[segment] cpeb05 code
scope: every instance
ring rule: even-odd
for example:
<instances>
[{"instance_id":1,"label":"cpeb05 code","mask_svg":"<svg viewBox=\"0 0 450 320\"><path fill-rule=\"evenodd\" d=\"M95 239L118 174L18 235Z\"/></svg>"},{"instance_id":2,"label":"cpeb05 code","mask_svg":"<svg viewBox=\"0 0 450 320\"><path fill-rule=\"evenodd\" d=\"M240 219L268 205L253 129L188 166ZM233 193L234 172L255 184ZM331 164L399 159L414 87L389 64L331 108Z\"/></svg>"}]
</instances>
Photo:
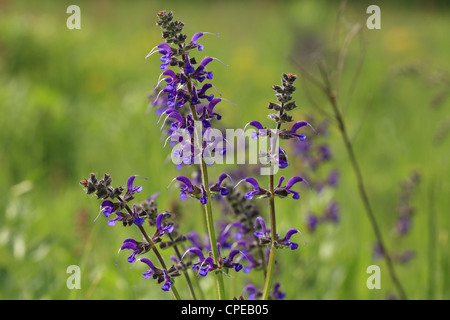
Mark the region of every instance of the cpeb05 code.
<instances>
[{"instance_id":1,"label":"cpeb05 code","mask_svg":"<svg viewBox=\"0 0 450 320\"><path fill-rule=\"evenodd\" d=\"M225 309L226 314L235 315L265 315L269 313L268 305L256 305L248 304L250 305L240 304L238 305L236 304L232 305L227 305Z\"/></svg>"}]
</instances>

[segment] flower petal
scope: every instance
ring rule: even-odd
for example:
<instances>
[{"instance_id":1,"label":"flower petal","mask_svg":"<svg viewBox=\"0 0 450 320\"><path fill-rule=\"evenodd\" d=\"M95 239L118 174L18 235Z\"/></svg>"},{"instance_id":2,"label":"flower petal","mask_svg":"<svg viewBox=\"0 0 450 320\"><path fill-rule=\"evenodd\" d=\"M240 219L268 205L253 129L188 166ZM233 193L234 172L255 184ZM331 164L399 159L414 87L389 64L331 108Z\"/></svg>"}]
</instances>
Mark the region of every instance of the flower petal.
<instances>
[{"instance_id":1,"label":"flower petal","mask_svg":"<svg viewBox=\"0 0 450 320\"><path fill-rule=\"evenodd\" d=\"M205 34L202 32L198 32L194 34L191 39L191 42L196 43L198 39L202 37Z\"/></svg>"}]
</instances>

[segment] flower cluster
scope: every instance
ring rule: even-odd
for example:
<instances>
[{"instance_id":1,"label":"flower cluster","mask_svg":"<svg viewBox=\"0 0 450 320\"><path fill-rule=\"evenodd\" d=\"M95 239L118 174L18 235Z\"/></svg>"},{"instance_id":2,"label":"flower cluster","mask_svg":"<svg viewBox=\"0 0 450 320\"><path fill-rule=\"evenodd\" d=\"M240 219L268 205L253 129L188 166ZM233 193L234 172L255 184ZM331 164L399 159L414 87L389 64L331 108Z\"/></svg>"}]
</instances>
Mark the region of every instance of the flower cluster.
<instances>
[{"instance_id":1,"label":"flower cluster","mask_svg":"<svg viewBox=\"0 0 450 320\"><path fill-rule=\"evenodd\" d=\"M248 200L265 198L269 198L271 228L266 228L266 223L261 215L254 218L253 236L256 243L255 247L260 248L265 245L270 250L268 260L263 253L258 265L267 265L265 290L262 294L263 298L268 299L270 294L267 290L270 286L272 275L268 272L274 268L274 250L287 247L295 251L298 247L298 243L291 241L292 236L301 232L296 228L290 228L284 237L280 237L276 231L274 198L285 198L289 196L296 200L300 199L300 193L293 188L301 181L311 188L308 182L300 176L294 176L286 180L283 174L278 180L278 185L274 183L275 169L285 169L290 165L286 150L279 146L279 139L286 140L293 140L301 145L306 139L306 135L298 131L304 127L308 127L318 134L307 121L297 121L289 129L281 128L283 124L295 121L289 112L298 107L292 99L292 95L296 89L294 83L297 77L292 74L283 73L281 80L282 85L275 85L271 88L276 92L277 103L270 102L267 109L277 111L268 115L270 119L276 123L276 129L269 129L256 120L250 121L246 126L253 126L255 130L251 137L255 140L262 139L268 139L269 145L269 152L260 152L260 156L269 167L269 187L262 187L255 177L246 177L239 181L235 187L244 182L251 188L245 192L243 197ZM257 297L257 291L251 285L250 297ZM282 297L277 292L277 286L272 294L275 297ZM255 259L247 259L252 262L256 262Z\"/></svg>"},{"instance_id":2,"label":"flower cluster","mask_svg":"<svg viewBox=\"0 0 450 320\"><path fill-rule=\"evenodd\" d=\"M251 137L258 140L262 137L266 137L270 139L270 151L263 155L267 159L266 163L270 166L276 165L281 169L288 167L289 163L286 151L280 146L276 147L279 138L284 140L295 139L299 143L303 143L307 135L297 132L300 128L308 126L316 133L317 133L307 121L299 121L293 124L291 129L282 129L281 124L294 121L292 117L288 112L296 108L297 104L292 99L292 95L295 90L294 83L297 77L295 75L283 73L281 80L282 85L275 85L271 88L277 93L275 95L279 103L269 102L268 109L277 111L277 113L271 113L268 117L276 123L276 130L269 129L256 120L251 121L247 125L253 126L256 130ZM292 177L287 181L286 185L281 186L285 178L283 175L279 180L277 187L273 191L274 195L283 198L292 193L292 199L299 199L301 195L296 191L291 188L298 182L302 181L308 184L306 180L297 176ZM266 198L271 196L271 192L261 187L256 179L251 177L247 177L239 182L245 181L252 186L253 190L246 193L246 199L252 199L255 195L258 198Z\"/></svg>"},{"instance_id":3,"label":"flower cluster","mask_svg":"<svg viewBox=\"0 0 450 320\"><path fill-rule=\"evenodd\" d=\"M212 90L214 86L210 81L215 77L209 66L219 59L207 56L199 61L194 57L194 52L203 51L202 37L213 33L197 32L189 39L183 32L184 22L174 20L172 12L159 11L157 24L162 30L163 42L155 46L145 58L159 54L161 73L151 99L159 118L158 124L164 118L161 129L165 126L165 145L169 142L174 146L179 146L170 154L177 167L184 166L195 167L196 176L189 178L185 175L180 175L172 179L167 188L176 183L180 187L180 200L193 199L199 201L205 214L208 234L205 241L200 233L195 231L183 233L175 218L179 215L166 211L159 211L156 201L157 193L142 201L135 201L135 197L144 190L137 182L143 178L134 174L128 178L125 187L112 187L112 178L107 174L100 180L93 174L80 182L88 194L95 194L101 202L98 216L103 215L107 220L107 225L113 227L120 223L125 227L136 226L144 237L141 241L127 237L120 246L117 256L124 250L131 252L126 260L134 266L139 261L149 268L142 274L143 279L155 279L163 291L172 291L176 299L180 298L175 286L174 278L183 274L189 287L191 295L195 300L195 291L191 284L188 272L193 272L200 280L212 273L216 278L219 297L224 298L223 274L242 271L246 273L259 270L264 272L266 281L273 279L268 271L274 267L273 250L285 248L296 250L300 246L294 241L297 234L303 235L297 228L289 228L283 238L274 231L274 198L285 198L300 199L300 192L296 189L300 181L311 187L306 180L299 176L290 177L280 176L276 185L273 181L274 175L273 168L285 169L290 165L286 150L278 145L278 139L295 141L300 144L308 140L301 130L308 127L317 133L307 121L294 122L290 129L281 128L283 124L294 121L289 112L298 107L292 97L296 75L282 74L281 85L272 86L278 103L270 102L267 109L275 111L268 116L277 125L274 130L265 127L257 120L246 124L255 128L252 139L269 139L270 150L259 155L265 159L271 170L269 187L262 186L256 178L242 175L235 185L229 174L221 172L215 181L209 183L208 158L225 154L227 150L220 139L213 134L213 124L222 118L215 107L225 98L216 97ZM282 299L286 295L280 291L281 284L266 283L264 291L259 290L251 283L244 288L249 299L263 298ZM271 209L270 228L266 227L262 212L250 199L269 198ZM215 226L212 211L212 199L227 207L232 215L225 215L224 220ZM173 248L175 254L170 259L175 263L168 268L159 250ZM155 265L156 260L143 256L153 252L160 265ZM154 233L146 233L149 227Z\"/></svg>"},{"instance_id":4,"label":"flower cluster","mask_svg":"<svg viewBox=\"0 0 450 320\"><path fill-rule=\"evenodd\" d=\"M119 253L123 250L131 250L132 252L126 260L130 263L136 263L136 255L141 255L150 251L150 249L156 250L155 243L161 242L163 234L171 234L174 230L174 226L171 222L163 221L172 214L166 211L159 214L158 208L155 201L157 194L152 195L145 200L131 205L136 193L140 193L144 187L135 185L135 180L137 175L130 176L127 180L125 188L121 186L114 188L111 186L112 180L110 174L105 174L103 178L99 180L93 172L89 178L83 179L80 183L85 189L87 194L96 194L97 198L103 200L100 205L100 214L109 219L106 224L113 227L119 220L125 228L134 225L140 228L142 234L146 241L138 241L132 238L125 239L119 249ZM149 274L153 273L153 278L158 280L158 283L165 282L161 289L165 291L170 290L173 282L173 278L180 275L177 266L172 266L167 270L164 268L160 269L155 267L148 258L140 258L141 261L153 267L143 275L144 278L149 278ZM146 221L149 226L155 227L155 234L150 238L143 227ZM172 242L177 242L185 239L180 237Z\"/></svg>"},{"instance_id":5,"label":"flower cluster","mask_svg":"<svg viewBox=\"0 0 450 320\"><path fill-rule=\"evenodd\" d=\"M199 43L200 39L210 32L198 32L193 35L190 42L186 42L187 36L182 34L184 23L177 21L173 21L173 16L171 12L161 11L157 14L159 19L157 23L163 30L163 37L165 41L152 49L146 58L156 53L162 54L160 59L162 63L160 66L163 71L160 76L156 90L163 82L166 86L159 91L152 103L159 106L161 117L165 117L164 124L168 123L170 127L167 131L167 139L181 146L171 155L178 159L177 163L187 165L201 162L205 152L225 152L223 148L217 147L217 142L208 141L207 136L208 128L212 128L211 121L215 119L220 121L221 117L215 110L217 104L225 99L216 97L211 91L214 86L208 81L213 79L213 72L209 70L209 63L219 59L211 57L205 57L198 63L195 57L190 57L190 51L196 49L200 51L204 51L204 46ZM198 141L192 141L191 136L196 134ZM162 94L164 99L159 99ZM170 70L169 67L176 67Z\"/></svg>"}]
</instances>

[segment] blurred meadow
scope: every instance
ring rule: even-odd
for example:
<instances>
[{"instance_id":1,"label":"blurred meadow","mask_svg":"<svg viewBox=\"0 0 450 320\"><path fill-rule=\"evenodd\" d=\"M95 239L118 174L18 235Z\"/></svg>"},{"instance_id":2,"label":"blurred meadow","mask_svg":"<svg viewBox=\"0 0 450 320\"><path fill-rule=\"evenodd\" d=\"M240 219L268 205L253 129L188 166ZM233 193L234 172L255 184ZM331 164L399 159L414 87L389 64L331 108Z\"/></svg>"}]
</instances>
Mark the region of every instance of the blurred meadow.
<instances>
[{"instance_id":1,"label":"blurred meadow","mask_svg":"<svg viewBox=\"0 0 450 320\"><path fill-rule=\"evenodd\" d=\"M449 213L450 207L450 43L447 38L450 27L450 7L443 1L350 1L338 17L339 1L153 1L0 1L0 299L173 299L172 294L161 291L155 283L141 278L142 266L129 267L123 251L116 266L117 251L125 238L140 237L136 228L109 227L101 216L95 223L100 204L94 197L86 196L78 182L93 172L100 176L110 172L114 185L124 185L129 175L138 174L149 179L138 181L144 188L138 200L160 191L157 202L161 211L177 203L182 229L203 228L203 213L195 201L180 202L177 187L166 189L172 179L181 174L167 158L171 148L163 149L164 139L156 124L158 117L149 109L148 98L160 75L159 56L143 59L151 49L161 42L160 30L155 24L158 10L172 10L176 19L185 22L184 32L189 36L200 31L221 34L201 38L206 51L195 54L199 60L205 55L216 57L228 65L214 64L214 84L222 96L237 104L221 103L218 107L224 128L243 128L248 121L259 120L269 126L267 104L275 99L271 86L279 83L282 72L300 75L294 97L299 107L292 112L296 120L311 118L313 127L322 121L330 121L326 135L316 136L305 130L309 140L330 146L331 158L317 170L307 173L312 180L323 178L331 168L339 171L338 187L319 192L302 186L300 200L285 199L277 202L277 224L282 235L291 227L300 228L308 244L299 241L299 250L280 250L274 281L281 283L287 299L396 299L397 294L383 260L374 256L375 237L359 196L355 177L328 102L315 87L301 76L301 64L318 76L318 71L310 59L318 52L331 53L336 42L343 43L355 24L363 26L348 46L339 87L350 100L345 109L345 118L375 214L388 249L393 254L409 251L413 256L407 261L396 261L395 269L409 299L450 299ZM403 182L415 172L421 177L408 203L414 210L410 231L400 238L395 231ZM339 204L339 222L320 224L314 232L307 229L308 214L322 210L331 198ZM262 288L261 274L237 274L225 279L228 297L246 295L242 288L250 281ZM66 27L67 6L77 4L81 10L81 30L71 30ZM381 30L368 30L366 7L376 3L381 9ZM381 267L381 289L369 290L366 285L367 267L375 264ZM69 265L79 265L81 270L81 289L69 290L66 285ZM291 164L282 174L293 177L299 167L305 170L300 159L290 155ZM208 278L200 280L203 291L214 296L214 282ZM217 165L211 168L212 176L238 167L231 165ZM182 297L190 298L181 276L176 283ZM266 199L260 201L261 213L268 218ZM217 205L213 213L220 219Z\"/></svg>"}]
</instances>

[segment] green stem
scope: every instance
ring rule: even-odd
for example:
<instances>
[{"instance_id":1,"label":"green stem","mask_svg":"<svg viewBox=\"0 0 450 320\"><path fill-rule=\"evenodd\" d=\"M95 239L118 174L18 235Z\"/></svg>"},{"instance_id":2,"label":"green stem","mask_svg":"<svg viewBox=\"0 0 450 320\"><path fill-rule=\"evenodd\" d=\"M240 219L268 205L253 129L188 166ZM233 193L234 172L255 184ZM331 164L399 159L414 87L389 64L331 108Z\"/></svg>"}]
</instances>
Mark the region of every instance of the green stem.
<instances>
[{"instance_id":1,"label":"green stem","mask_svg":"<svg viewBox=\"0 0 450 320\"><path fill-rule=\"evenodd\" d=\"M218 264L219 255L218 252L213 218L211 204L211 196L209 188L208 175L207 166L201 154L201 169L202 183L205 189L207 197L207 201L204 205L206 218L206 222L211 246L213 256L214 264ZM218 299L221 300L225 299L225 294L223 278L222 273L220 271L216 272L215 271L216 277L218 295ZM194 150L196 150L195 141L199 142L200 146L203 141L201 133L197 129L194 124ZM190 108L191 114L195 122L198 122L198 116L194 105L190 104ZM189 94L192 94L192 82L190 78L188 78L187 83L187 89ZM183 54L183 60L187 60L184 52Z\"/></svg>"},{"instance_id":2,"label":"green stem","mask_svg":"<svg viewBox=\"0 0 450 320\"><path fill-rule=\"evenodd\" d=\"M204 187L206 192L207 198L206 204L204 204L207 228L211 246L213 256L214 264L218 264L219 256L217 245L216 235L214 225L211 203L211 194L209 189L209 185L208 174L207 166L202 156L201 158L201 169L202 183ZM225 299L225 294L223 278L222 273L220 271L216 272L215 271L216 277L218 295L218 299L221 300ZM196 112L195 108L192 104L190 107L192 116L195 121L198 121L198 116ZM195 127L194 131L196 136L194 139L200 143L201 139L201 134ZM195 151L195 145L194 148Z\"/></svg>"},{"instance_id":3,"label":"green stem","mask_svg":"<svg viewBox=\"0 0 450 320\"><path fill-rule=\"evenodd\" d=\"M266 276L264 289L263 293L262 300L267 300L269 295L272 284L273 273L275 264L276 253L276 249L274 241L275 241L277 236L276 231L276 219L275 210L274 187L274 176L272 172L273 168L271 166L271 173L269 177L269 186L271 194L269 199L270 209L270 214L271 236L271 246Z\"/></svg>"},{"instance_id":4,"label":"green stem","mask_svg":"<svg viewBox=\"0 0 450 320\"><path fill-rule=\"evenodd\" d=\"M265 284L263 293L262 300L267 300L271 289L274 267L275 266L276 250L275 241L277 240L276 223L275 205L274 182L273 163L270 163L269 187L271 195L269 199L270 211L271 238L271 246L266 276L265 280ZM271 149L271 153L278 152L275 148L273 142L270 143ZM284 111L284 104L283 102L281 108L279 112L280 119ZM281 120L277 125L277 133L281 128Z\"/></svg>"}]
</instances>

